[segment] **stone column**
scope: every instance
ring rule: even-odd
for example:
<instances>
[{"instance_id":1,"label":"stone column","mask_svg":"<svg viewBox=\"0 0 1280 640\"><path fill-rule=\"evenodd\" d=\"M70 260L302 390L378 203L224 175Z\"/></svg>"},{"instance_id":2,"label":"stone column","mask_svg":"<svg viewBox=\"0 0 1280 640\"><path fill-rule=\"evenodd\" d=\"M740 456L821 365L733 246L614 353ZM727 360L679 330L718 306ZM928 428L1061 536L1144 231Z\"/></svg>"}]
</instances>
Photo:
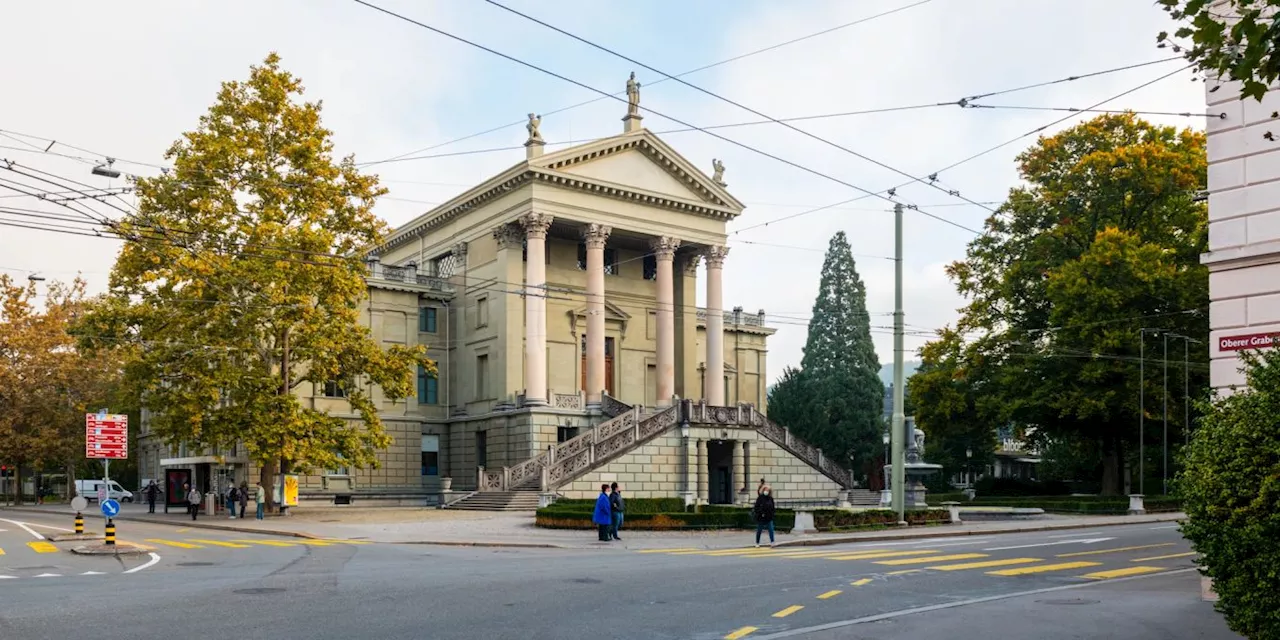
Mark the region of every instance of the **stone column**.
<instances>
[{"instance_id":1,"label":"stone column","mask_svg":"<svg viewBox=\"0 0 1280 640\"><path fill-rule=\"evenodd\" d=\"M735 502L742 503L746 494L744 443L741 439L733 442L732 456L733 454L733 475L731 489Z\"/></svg>"},{"instance_id":2,"label":"stone column","mask_svg":"<svg viewBox=\"0 0 1280 640\"><path fill-rule=\"evenodd\" d=\"M525 309L526 313L525 332L525 405L543 405L547 404L546 359L547 348L546 315L546 251L545 240L553 218L549 215L532 212L522 217L521 221L526 233L527 252L525 286Z\"/></svg>"},{"instance_id":3,"label":"stone column","mask_svg":"<svg viewBox=\"0 0 1280 640\"><path fill-rule=\"evenodd\" d=\"M586 267L587 275L586 298L586 399L588 406L598 407L602 399L601 394L606 387L605 374L605 279L604 248L611 231L610 227L591 222L583 231L587 254Z\"/></svg>"},{"instance_id":4,"label":"stone column","mask_svg":"<svg viewBox=\"0 0 1280 640\"><path fill-rule=\"evenodd\" d=\"M700 439L697 442L697 468L696 472L697 484L697 498L699 503L706 504L709 500L708 456L706 440Z\"/></svg>"},{"instance_id":5,"label":"stone column","mask_svg":"<svg viewBox=\"0 0 1280 640\"><path fill-rule=\"evenodd\" d=\"M656 367L657 371L657 402L660 407L671 406L674 390L674 297L673 266L674 254L680 243L678 239L664 236L651 240L651 248L656 258L657 293L656 295L657 345Z\"/></svg>"},{"instance_id":6,"label":"stone column","mask_svg":"<svg viewBox=\"0 0 1280 640\"><path fill-rule=\"evenodd\" d=\"M723 263L728 253L728 247L711 246L706 253L706 301L707 306L706 329L706 369L705 398L710 406L724 406L726 400L724 396L724 364L722 274Z\"/></svg>"}]
</instances>

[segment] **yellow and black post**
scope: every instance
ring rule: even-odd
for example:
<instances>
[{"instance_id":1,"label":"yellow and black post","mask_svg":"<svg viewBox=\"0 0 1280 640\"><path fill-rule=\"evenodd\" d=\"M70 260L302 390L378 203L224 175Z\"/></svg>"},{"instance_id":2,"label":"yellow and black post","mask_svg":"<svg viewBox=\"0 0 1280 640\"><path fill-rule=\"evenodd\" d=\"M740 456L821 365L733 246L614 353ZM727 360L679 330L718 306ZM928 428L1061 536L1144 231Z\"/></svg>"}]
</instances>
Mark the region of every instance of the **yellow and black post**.
<instances>
[{"instance_id":1,"label":"yellow and black post","mask_svg":"<svg viewBox=\"0 0 1280 640\"><path fill-rule=\"evenodd\" d=\"M75 535L84 535L84 521L83 517L81 513L77 512L74 523L75 527Z\"/></svg>"},{"instance_id":2,"label":"yellow and black post","mask_svg":"<svg viewBox=\"0 0 1280 640\"><path fill-rule=\"evenodd\" d=\"M116 542L116 528L112 520L108 519L105 530L105 545L110 546L115 546Z\"/></svg>"}]
</instances>

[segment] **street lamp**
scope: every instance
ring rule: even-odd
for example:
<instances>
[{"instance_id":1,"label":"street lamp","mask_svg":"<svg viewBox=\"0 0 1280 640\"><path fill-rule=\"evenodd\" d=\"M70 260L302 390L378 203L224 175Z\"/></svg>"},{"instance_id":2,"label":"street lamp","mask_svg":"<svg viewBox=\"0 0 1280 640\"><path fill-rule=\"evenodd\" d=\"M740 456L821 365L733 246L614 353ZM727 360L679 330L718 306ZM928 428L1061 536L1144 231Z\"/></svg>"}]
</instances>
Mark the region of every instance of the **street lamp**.
<instances>
[{"instance_id":1,"label":"street lamp","mask_svg":"<svg viewBox=\"0 0 1280 640\"><path fill-rule=\"evenodd\" d=\"M888 467L890 463L889 456L889 448L891 440L889 432L887 430L882 436L882 440L884 447L884 465L882 465L882 474L884 478L884 489L889 489L889 471Z\"/></svg>"},{"instance_id":2,"label":"street lamp","mask_svg":"<svg viewBox=\"0 0 1280 640\"><path fill-rule=\"evenodd\" d=\"M108 157L105 164L96 165L92 170L91 174L115 179L121 177L121 172L113 168L114 159Z\"/></svg>"},{"instance_id":3,"label":"street lamp","mask_svg":"<svg viewBox=\"0 0 1280 640\"><path fill-rule=\"evenodd\" d=\"M966 475L965 480L966 484L972 485L972 473L971 469L972 448L966 448L966 464L965 471Z\"/></svg>"}]
</instances>

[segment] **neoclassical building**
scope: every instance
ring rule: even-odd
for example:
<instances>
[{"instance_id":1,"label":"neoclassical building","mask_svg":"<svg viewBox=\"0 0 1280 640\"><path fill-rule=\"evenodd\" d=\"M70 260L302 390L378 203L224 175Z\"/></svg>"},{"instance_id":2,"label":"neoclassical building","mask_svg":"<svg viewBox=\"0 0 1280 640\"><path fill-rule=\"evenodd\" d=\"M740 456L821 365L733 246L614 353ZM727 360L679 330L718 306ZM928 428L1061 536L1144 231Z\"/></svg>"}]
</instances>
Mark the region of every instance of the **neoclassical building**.
<instances>
[{"instance_id":1,"label":"neoclassical building","mask_svg":"<svg viewBox=\"0 0 1280 640\"><path fill-rule=\"evenodd\" d=\"M634 496L686 496L687 500L728 503L747 499L748 477L766 476L784 499L835 500L851 485L847 470L765 419L768 324L764 313L724 308L723 271L731 267L725 226L745 209L727 190L718 160L710 177L640 124L638 85L628 86L632 99L620 134L547 154L538 116L530 116L525 159L395 230L369 257L369 299L364 318L383 344L423 344L438 364L438 378L419 372L417 396L396 403L380 398L383 419L394 440L377 469L331 469L299 480L303 501L344 503L377 500L417 503L463 498L484 504L485 493L502 494L507 502L595 494L600 481L622 481ZM144 443L142 477L162 477L158 469L182 465L195 468L195 478L257 473L236 451L194 456ZM350 412L335 384L300 391L310 405L341 416ZM705 291L706 308L696 306L698 287Z\"/></svg>"}]
</instances>

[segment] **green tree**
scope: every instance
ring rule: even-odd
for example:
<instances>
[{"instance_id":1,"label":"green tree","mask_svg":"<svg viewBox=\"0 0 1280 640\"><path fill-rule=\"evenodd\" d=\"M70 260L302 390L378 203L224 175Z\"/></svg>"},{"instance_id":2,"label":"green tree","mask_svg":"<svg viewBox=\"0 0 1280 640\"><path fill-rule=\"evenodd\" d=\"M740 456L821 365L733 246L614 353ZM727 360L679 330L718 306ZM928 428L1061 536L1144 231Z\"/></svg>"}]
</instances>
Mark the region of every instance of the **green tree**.
<instances>
[{"instance_id":1,"label":"green tree","mask_svg":"<svg viewBox=\"0 0 1280 640\"><path fill-rule=\"evenodd\" d=\"M261 469L261 480L269 495L276 473L345 466L376 466L376 451L391 444L378 414L377 389L392 402L411 393L416 363L435 371L421 347L383 349L360 320L367 291L362 254L381 239L385 227L372 212L376 197L384 193L375 176L361 175L351 157L334 162L330 132L320 125L320 104L295 101L303 87L271 54L244 82L225 82L208 114L166 152L174 167L159 177L137 179L138 210L116 228L127 240L112 271L109 298L84 319L79 328L86 345L107 350L122 344L138 347L127 368L127 381L154 415L153 431L170 443L225 447L240 441ZM298 384L337 381L359 420L350 420L304 406L293 393Z\"/></svg>"},{"instance_id":2,"label":"green tree","mask_svg":"<svg viewBox=\"0 0 1280 640\"><path fill-rule=\"evenodd\" d=\"M1163 9L1181 25L1173 35L1177 38L1191 38L1191 45L1185 48L1171 41L1168 32L1162 32L1156 37L1160 47L1170 47L1186 56L1200 70L1219 77L1242 82L1241 96L1261 100L1267 89L1280 78L1280 58L1277 54L1277 44L1280 40L1280 20L1275 18L1280 0L1228 0L1224 3L1207 0L1157 0Z\"/></svg>"},{"instance_id":3,"label":"green tree","mask_svg":"<svg viewBox=\"0 0 1280 640\"><path fill-rule=\"evenodd\" d=\"M966 344L960 334L950 327L939 330L938 339L928 343L920 350L921 364L909 380L907 389L916 403L914 415L917 427L927 434L927 461L943 465L946 477L961 471L979 472L991 462L995 449L997 428L1001 423L1003 413L997 397L985 392L991 383L989 367L999 358L984 341Z\"/></svg>"},{"instance_id":4,"label":"green tree","mask_svg":"<svg viewBox=\"0 0 1280 640\"><path fill-rule=\"evenodd\" d=\"M1048 439L1088 438L1097 442L1103 454L1103 492L1118 493L1124 489L1122 470L1139 438L1139 384L1144 384L1149 400L1161 392L1160 378L1148 367L1145 381L1139 375L1140 327L1191 336L1207 336L1207 271L1198 261L1207 244L1207 208L1194 197L1205 184L1207 168L1204 133L1151 125L1130 114L1102 116L1040 141L1017 158L1025 185L1011 190L1008 200L988 219L985 233L970 244L966 258L948 267L961 293L968 297L958 329L982 335L1003 356L999 367L989 371L990 391L998 395L1010 421L1024 433L1032 430ZM1199 389L1205 382L1203 353L1198 355L1191 386ZM1150 363L1159 364L1149 347L1146 354ZM1148 402L1149 420L1159 406Z\"/></svg>"},{"instance_id":5,"label":"green tree","mask_svg":"<svg viewBox=\"0 0 1280 640\"><path fill-rule=\"evenodd\" d=\"M880 366L870 335L870 319L866 307L866 289L858 274L848 241L843 231L831 238L822 270L819 292L814 305L800 371L788 371L769 397L770 412L774 419L790 427L797 435L823 450L826 455L842 462L849 460L855 470L863 469L878 455L883 424L882 415L884 387L878 376Z\"/></svg>"},{"instance_id":6,"label":"green tree","mask_svg":"<svg viewBox=\"0 0 1280 640\"><path fill-rule=\"evenodd\" d=\"M1280 545L1275 541L1280 540L1280 427L1280 349L1245 353L1245 373L1248 387L1206 403L1203 417L1184 456L1184 472L1178 477L1178 486L1187 519L1180 530L1200 555L1199 563L1203 573L1211 577L1220 599L1216 606L1224 615L1231 629L1253 640L1280 640Z\"/></svg>"}]
</instances>

